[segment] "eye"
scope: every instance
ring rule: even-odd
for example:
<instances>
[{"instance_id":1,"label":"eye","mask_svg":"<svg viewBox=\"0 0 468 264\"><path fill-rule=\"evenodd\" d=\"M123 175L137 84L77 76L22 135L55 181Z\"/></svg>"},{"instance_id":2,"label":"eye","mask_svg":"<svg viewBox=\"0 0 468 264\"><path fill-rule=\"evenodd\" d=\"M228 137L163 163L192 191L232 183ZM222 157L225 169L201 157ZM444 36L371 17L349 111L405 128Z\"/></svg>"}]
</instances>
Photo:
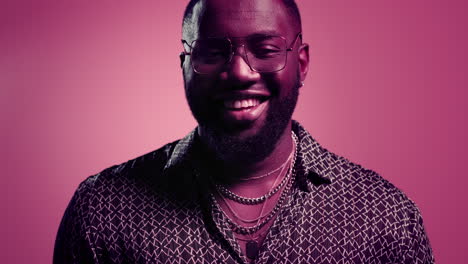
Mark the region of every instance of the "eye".
<instances>
[{"instance_id":1,"label":"eye","mask_svg":"<svg viewBox=\"0 0 468 264\"><path fill-rule=\"evenodd\" d=\"M212 49L204 51L202 55L208 58L213 58L220 57L224 56L224 52L222 50L218 49Z\"/></svg>"},{"instance_id":2,"label":"eye","mask_svg":"<svg viewBox=\"0 0 468 264\"><path fill-rule=\"evenodd\" d=\"M280 56L284 53L285 47L285 41L283 38L276 36L271 36L261 35L259 36L254 36L248 40L249 48L250 51L255 58L262 59L271 59Z\"/></svg>"},{"instance_id":3,"label":"eye","mask_svg":"<svg viewBox=\"0 0 468 264\"><path fill-rule=\"evenodd\" d=\"M223 63L226 59L226 49L210 46L201 46L199 45L193 52L193 56L197 63L208 64L214 64Z\"/></svg>"},{"instance_id":4,"label":"eye","mask_svg":"<svg viewBox=\"0 0 468 264\"><path fill-rule=\"evenodd\" d=\"M226 56L224 51L219 49L207 49L202 51L195 57L197 57L200 63L207 64L214 64L223 63L225 60Z\"/></svg>"},{"instance_id":5,"label":"eye","mask_svg":"<svg viewBox=\"0 0 468 264\"><path fill-rule=\"evenodd\" d=\"M282 49L274 45L267 45L264 44L260 45L256 45L253 47L251 47L251 51L254 56L258 58L272 58L277 56L281 54L282 53Z\"/></svg>"},{"instance_id":6,"label":"eye","mask_svg":"<svg viewBox=\"0 0 468 264\"><path fill-rule=\"evenodd\" d=\"M195 58L201 63L205 63L209 64L218 63L224 61L229 55L229 42L225 39L212 38L208 39L201 39L196 41L194 47L193 53Z\"/></svg>"}]
</instances>

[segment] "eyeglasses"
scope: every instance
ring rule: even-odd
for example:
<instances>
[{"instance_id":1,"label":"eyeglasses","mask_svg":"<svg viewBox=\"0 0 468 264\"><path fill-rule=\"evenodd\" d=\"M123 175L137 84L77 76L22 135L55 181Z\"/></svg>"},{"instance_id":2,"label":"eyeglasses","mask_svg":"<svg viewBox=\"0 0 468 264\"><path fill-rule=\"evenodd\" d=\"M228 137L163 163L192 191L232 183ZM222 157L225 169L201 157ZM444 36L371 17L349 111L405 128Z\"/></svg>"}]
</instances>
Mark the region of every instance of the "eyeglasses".
<instances>
[{"instance_id":1,"label":"eyeglasses","mask_svg":"<svg viewBox=\"0 0 468 264\"><path fill-rule=\"evenodd\" d=\"M191 64L194 71L200 74L211 74L219 72L230 62L235 54L238 47L242 48L243 52L240 56L244 59L252 71L263 73L267 73L280 71L285 68L287 61L287 55L288 51L292 51L297 39L301 36L301 32L296 35L294 40L288 48L286 40L283 36L256 35L245 37L239 37L207 38L197 39L190 44L185 40L181 40L184 47L183 55L191 55ZM243 44L237 45L232 44L234 39L242 41L235 41Z\"/></svg>"}]
</instances>

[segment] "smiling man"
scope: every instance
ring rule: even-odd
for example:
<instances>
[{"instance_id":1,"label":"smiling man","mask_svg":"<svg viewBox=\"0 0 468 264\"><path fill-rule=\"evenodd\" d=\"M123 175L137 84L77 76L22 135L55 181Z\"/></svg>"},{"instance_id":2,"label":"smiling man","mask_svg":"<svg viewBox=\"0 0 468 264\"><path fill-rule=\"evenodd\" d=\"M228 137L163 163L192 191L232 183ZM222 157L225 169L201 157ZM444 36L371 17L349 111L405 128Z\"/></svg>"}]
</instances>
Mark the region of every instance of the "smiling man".
<instances>
[{"instance_id":1,"label":"smiling man","mask_svg":"<svg viewBox=\"0 0 468 264\"><path fill-rule=\"evenodd\" d=\"M193 0L188 4L183 21L183 51L180 56L187 100L199 126L183 139L169 144L156 151L91 176L80 185L66 211L59 229L53 263L427 263L434 262L419 210L401 191L375 173L334 154L321 147L299 123L291 119L309 64L308 45L302 42L300 14L293 0Z\"/></svg>"}]
</instances>

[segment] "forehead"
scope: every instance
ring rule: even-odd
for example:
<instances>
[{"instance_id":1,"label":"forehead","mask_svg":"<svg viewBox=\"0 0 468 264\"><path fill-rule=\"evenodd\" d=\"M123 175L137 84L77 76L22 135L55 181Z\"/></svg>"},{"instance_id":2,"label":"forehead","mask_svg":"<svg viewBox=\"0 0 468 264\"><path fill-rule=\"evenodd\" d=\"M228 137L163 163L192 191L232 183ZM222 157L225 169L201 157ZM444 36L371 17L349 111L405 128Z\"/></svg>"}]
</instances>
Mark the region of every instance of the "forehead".
<instances>
[{"instance_id":1,"label":"forehead","mask_svg":"<svg viewBox=\"0 0 468 264\"><path fill-rule=\"evenodd\" d=\"M257 34L281 35L287 37L296 33L292 32L292 20L281 0L206 0L199 3L201 5L198 14L194 14L198 20L198 28L194 32L196 37L210 37L219 36L242 37Z\"/></svg>"}]
</instances>

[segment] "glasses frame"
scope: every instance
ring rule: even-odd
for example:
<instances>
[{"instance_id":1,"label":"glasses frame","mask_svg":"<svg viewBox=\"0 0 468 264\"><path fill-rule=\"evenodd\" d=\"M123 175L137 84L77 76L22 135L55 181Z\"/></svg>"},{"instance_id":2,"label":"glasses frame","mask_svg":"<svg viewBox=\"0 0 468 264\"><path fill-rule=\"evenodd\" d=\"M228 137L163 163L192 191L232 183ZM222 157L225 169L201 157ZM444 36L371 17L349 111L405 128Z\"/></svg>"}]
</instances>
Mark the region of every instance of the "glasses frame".
<instances>
[{"instance_id":1,"label":"glasses frame","mask_svg":"<svg viewBox=\"0 0 468 264\"><path fill-rule=\"evenodd\" d=\"M245 39L250 37L225 37L220 39L227 39L230 45L230 53L229 57L226 61L223 66L231 62L232 58L235 54L238 47L243 47L245 56L241 56L247 64L251 70L251 71L261 73L271 73L278 72L282 70L286 67L288 60L288 51L292 51L298 39L302 39L302 32L298 32L294 40L290 45L286 47L285 52L285 60L284 64L280 69L271 71L259 71L253 68L250 63L247 54L245 47L245 44L235 45L233 44L232 39ZM181 55L192 55L193 46L195 42L200 39L193 40L190 44L186 40L182 39L181 41L184 49ZM193 64L193 60L191 60L191 66L194 71L199 74L214 74L212 73L205 73L197 71L197 70ZM285 37L281 36L269 35L265 35L265 37L279 37L283 39L287 45L287 41ZM185 46L188 46L190 49L190 51L186 51Z\"/></svg>"}]
</instances>

